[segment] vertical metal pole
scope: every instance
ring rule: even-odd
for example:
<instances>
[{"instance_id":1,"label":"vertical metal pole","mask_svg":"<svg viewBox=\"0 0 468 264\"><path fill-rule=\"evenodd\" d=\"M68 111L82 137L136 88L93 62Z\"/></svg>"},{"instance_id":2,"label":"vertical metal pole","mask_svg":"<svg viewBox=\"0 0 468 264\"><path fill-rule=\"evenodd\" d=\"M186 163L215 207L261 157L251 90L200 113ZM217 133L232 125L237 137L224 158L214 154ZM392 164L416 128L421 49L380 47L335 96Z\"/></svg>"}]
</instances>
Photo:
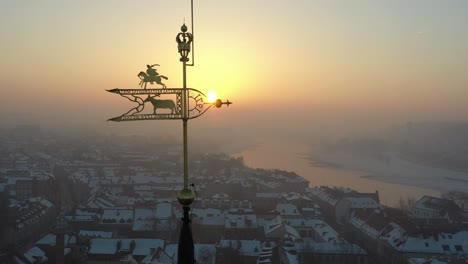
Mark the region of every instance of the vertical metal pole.
<instances>
[{"instance_id":1,"label":"vertical metal pole","mask_svg":"<svg viewBox=\"0 0 468 264\"><path fill-rule=\"evenodd\" d=\"M192 190L188 189L188 144L187 129L189 108L188 105L188 98L186 80L186 59L183 62L183 93L182 103L183 113L182 112L183 125L184 168L184 188L178 195L178 199L183 207L183 213L182 224L178 247L178 264L195 264L194 251L194 243L190 223L190 214L189 216L190 206L194 200L195 196Z\"/></svg>"},{"instance_id":2,"label":"vertical metal pole","mask_svg":"<svg viewBox=\"0 0 468 264\"><path fill-rule=\"evenodd\" d=\"M186 61L184 61L183 64L183 95L184 93L183 100L183 104L184 108L183 115L183 143L184 165L184 189L188 189L188 138L187 134L188 112L188 103L187 99L188 95L187 93L186 76Z\"/></svg>"},{"instance_id":3,"label":"vertical metal pole","mask_svg":"<svg viewBox=\"0 0 468 264\"><path fill-rule=\"evenodd\" d=\"M191 30L192 36L195 35L194 32L194 24L193 7L193 0L191 0L191 26L192 32ZM195 51L194 46L195 48L194 43L194 41L193 40L191 44L192 50L191 49L192 55L192 61L189 65L188 63L187 66L194 66L194 49Z\"/></svg>"},{"instance_id":4,"label":"vertical metal pole","mask_svg":"<svg viewBox=\"0 0 468 264\"><path fill-rule=\"evenodd\" d=\"M194 66L186 63L189 59L187 57L190 51L190 45L187 41L191 42L193 38L193 34L187 33L186 34L187 28L185 24L181 27L181 31L176 39L179 45L179 52L182 56L180 60L183 62L183 80L182 107L183 111L182 115L183 125L183 136L184 170L184 187L178 194L177 198L183 209L183 213L182 224L178 247L178 264L195 264L194 249L194 243L190 223L191 222L189 213L190 207L193 203L195 199L195 193L189 189L188 182L188 134L187 136L189 113L189 96L187 88L186 67L189 66ZM193 0L191 1L192 11L192 31L193 29ZM192 62L193 60L193 52L192 54Z\"/></svg>"}]
</instances>

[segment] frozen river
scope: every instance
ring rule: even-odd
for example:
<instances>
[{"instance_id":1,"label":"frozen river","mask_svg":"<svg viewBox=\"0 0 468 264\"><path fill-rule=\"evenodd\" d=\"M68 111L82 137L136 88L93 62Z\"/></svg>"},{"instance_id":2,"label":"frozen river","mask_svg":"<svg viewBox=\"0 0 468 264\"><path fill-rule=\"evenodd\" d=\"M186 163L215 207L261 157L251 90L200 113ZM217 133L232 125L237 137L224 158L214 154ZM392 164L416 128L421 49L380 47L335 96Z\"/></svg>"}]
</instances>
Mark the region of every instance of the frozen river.
<instances>
[{"instance_id":1,"label":"frozen river","mask_svg":"<svg viewBox=\"0 0 468 264\"><path fill-rule=\"evenodd\" d=\"M289 171L293 171L310 181L310 186L337 186L348 187L363 192L372 192L379 191L380 198L382 203L389 206L397 206L400 197L405 198L413 198L418 199L424 195L429 195L439 197L441 193L437 190L394 183L385 182L381 180L376 180L372 177L368 177L369 173L364 171L343 169L327 166L321 166L313 163L308 159L310 150L309 148L303 145L289 144L278 144L274 145L260 145L234 154L234 156L243 156L245 164L251 167L256 168L277 169Z\"/></svg>"}]
</instances>

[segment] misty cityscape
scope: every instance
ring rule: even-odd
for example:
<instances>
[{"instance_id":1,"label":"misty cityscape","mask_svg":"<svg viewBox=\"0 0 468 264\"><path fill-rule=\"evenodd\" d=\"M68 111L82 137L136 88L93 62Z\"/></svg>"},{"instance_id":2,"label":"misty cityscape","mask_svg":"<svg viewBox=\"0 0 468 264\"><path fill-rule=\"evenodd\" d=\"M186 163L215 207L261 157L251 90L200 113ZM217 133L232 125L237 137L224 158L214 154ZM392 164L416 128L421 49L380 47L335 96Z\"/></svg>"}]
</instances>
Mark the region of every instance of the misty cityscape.
<instances>
[{"instance_id":1,"label":"misty cityscape","mask_svg":"<svg viewBox=\"0 0 468 264\"><path fill-rule=\"evenodd\" d=\"M424 168L430 165L445 172L439 181L455 182L437 187L408 173L399 175L397 180L375 179L383 183L392 182L393 188L423 186L440 195L426 195L423 189L398 196L384 188L366 192L365 186L353 190L347 186L314 184L314 175L303 176L287 170L254 168L247 165L242 154L267 156L261 147L247 149L231 155L199 149L190 151L191 184L197 195L191 213L197 263L285 263L311 261L306 263L422 263L428 259L464 262L464 253L468 231L466 226L468 201L465 153L467 144L461 144L468 131L468 126L460 124L413 124L404 126L405 132L391 139L343 139L321 145L324 154L320 160L315 156L297 152L295 158L320 171L361 170L360 179L372 179L373 174L386 176L374 170L383 162L389 172L403 160ZM69 136L48 131L36 125L22 125L9 129L3 129L1 135L1 204L4 215L1 227L3 255L2 260L6 264L13 251L15 263L56 263L58 217L66 223L62 247L65 263L177 263L177 243L182 213L175 197L183 184L181 175L183 167L181 144L173 139L141 136L106 135L97 133L79 136ZM366 167L354 159L353 168L345 158L329 158L336 153L352 152L354 158L370 164ZM451 138L432 151L423 142ZM417 129L424 129L427 135L425 139L410 137ZM354 177L348 174L337 177Z\"/></svg>"},{"instance_id":2,"label":"misty cityscape","mask_svg":"<svg viewBox=\"0 0 468 264\"><path fill-rule=\"evenodd\" d=\"M0 264L80 263L99 264L239 264L468 264L468 81L466 73L468 66L467 2L462 0L331 1L327 0L293 1L140 0L62 1L0 1L0 92Z\"/></svg>"}]
</instances>

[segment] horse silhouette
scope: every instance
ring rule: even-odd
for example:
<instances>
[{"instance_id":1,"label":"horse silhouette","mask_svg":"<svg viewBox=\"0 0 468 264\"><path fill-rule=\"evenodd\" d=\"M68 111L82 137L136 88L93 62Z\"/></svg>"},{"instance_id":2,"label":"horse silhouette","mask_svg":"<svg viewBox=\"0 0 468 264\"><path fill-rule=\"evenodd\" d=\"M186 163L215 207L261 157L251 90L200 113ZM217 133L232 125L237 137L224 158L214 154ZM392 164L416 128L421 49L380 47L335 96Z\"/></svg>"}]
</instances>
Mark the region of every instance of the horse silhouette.
<instances>
[{"instance_id":1,"label":"horse silhouette","mask_svg":"<svg viewBox=\"0 0 468 264\"><path fill-rule=\"evenodd\" d=\"M167 80L168 78L168 77L161 75L159 75L151 76L146 73L142 71L137 75L141 80L139 84L142 88L146 89L147 84L148 82L152 84L156 83L162 85L164 89L167 88L165 84L161 82L161 78Z\"/></svg>"}]
</instances>

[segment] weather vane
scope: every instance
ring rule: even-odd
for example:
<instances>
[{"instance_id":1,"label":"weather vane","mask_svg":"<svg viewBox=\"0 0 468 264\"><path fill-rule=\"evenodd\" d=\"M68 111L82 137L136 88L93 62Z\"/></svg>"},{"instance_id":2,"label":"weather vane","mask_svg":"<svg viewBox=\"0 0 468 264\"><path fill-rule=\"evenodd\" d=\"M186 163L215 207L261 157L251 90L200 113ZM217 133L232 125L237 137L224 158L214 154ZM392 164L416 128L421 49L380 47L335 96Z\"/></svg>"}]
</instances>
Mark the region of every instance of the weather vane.
<instances>
[{"instance_id":1,"label":"weather vane","mask_svg":"<svg viewBox=\"0 0 468 264\"><path fill-rule=\"evenodd\" d=\"M181 32L177 34L176 39L178 46L178 51L181 56L180 60L183 64L183 88L167 88L161 79L168 80L168 77L159 74L155 67L161 65L157 64L147 65L146 72L142 71L138 74L140 88L134 89L121 89L117 88L106 91L120 95L137 104L126 113L108 120L117 122L126 121L151 120L183 120L184 180L184 185L182 190L178 193L177 198L183 209L182 225L178 248L178 263L195 263L193 239L190 224L190 218L189 213L191 204L195 201L195 192L189 188L188 179L188 154L187 147L188 143L187 130L187 126L188 120L201 116L213 106L219 108L224 104L228 106L233 103L228 100L224 101L218 99L213 102L208 102L207 97L203 92L192 88L187 88L186 79L186 66L194 66L194 54L192 51L192 64L186 64L189 60L188 56L193 48L193 0L191 2L192 33L187 32L187 27L184 22L181 28ZM161 85L162 88L147 88L148 83L151 85ZM148 103L153 107L148 111L144 112L145 107Z\"/></svg>"}]
</instances>

